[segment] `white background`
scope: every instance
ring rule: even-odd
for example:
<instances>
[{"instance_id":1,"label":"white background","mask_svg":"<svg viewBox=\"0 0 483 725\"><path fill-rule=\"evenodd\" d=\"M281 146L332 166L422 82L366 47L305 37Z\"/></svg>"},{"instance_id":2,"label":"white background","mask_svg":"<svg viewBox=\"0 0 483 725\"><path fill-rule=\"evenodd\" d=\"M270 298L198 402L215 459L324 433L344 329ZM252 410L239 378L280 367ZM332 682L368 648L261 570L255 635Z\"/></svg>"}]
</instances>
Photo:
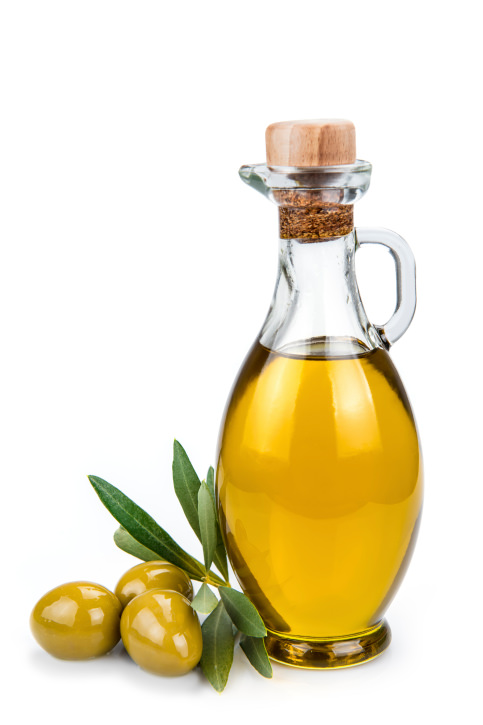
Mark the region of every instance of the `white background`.
<instances>
[{"instance_id":1,"label":"white background","mask_svg":"<svg viewBox=\"0 0 483 725\"><path fill-rule=\"evenodd\" d=\"M478 2L422 2L210 2L9 1L0 5L0 154L2 465L2 707L7 722L100 723L108 720L163 722L166 716L202 723L220 719L374 723L477 722L480 716L481 662L481 368L480 285L481 249L481 42ZM388 614L394 641L386 654L372 663L346 671L304 672L276 666L272 682L257 676L238 652L226 692L218 696L197 672L173 681L141 672L120 650L99 661L72 664L54 660L36 646L27 627L30 610L43 592L67 580L86 579L112 586L134 560L112 545L115 522L102 507L84 475L93 472L115 484L156 516L181 544L200 556L194 536L184 521L171 486L172 438L182 441L201 476L213 461L220 416L234 376L267 311L276 272L277 210L237 179L240 164L264 161L264 128L273 121L321 117L348 117L357 125L358 157L374 162L372 188L356 209L356 224L394 228L410 242L418 262L418 311L411 327L392 352L413 404L423 444L427 485L423 523L412 566ZM395 297L390 257L378 249L360 253L360 285L369 315L377 323L388 317Z\"/></svg>"}]
</instances>

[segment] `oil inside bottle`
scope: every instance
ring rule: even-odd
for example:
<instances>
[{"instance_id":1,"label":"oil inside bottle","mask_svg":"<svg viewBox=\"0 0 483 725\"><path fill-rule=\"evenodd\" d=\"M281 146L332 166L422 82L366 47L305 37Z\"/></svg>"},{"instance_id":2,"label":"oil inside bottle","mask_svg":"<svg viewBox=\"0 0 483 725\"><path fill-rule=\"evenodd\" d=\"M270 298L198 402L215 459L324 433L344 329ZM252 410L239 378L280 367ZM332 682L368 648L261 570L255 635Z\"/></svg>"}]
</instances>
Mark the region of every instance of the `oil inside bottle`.
<instances>
[{"instance_id":1,"label":"oil inside bottle","mask_svg":"<svg viewBox=\"0 0 483 725\"><path fill-rule=\"evenodd\" d=\"M369 350L356 339L318 338L273 353L257 342L247 357L228 402L219 445L217 483L221 522L226 545L240 584L259 610L270 632L298 640L350 638L377 625L402 579L414 546L422 499L422 471L417 432L407 396L388 353L382 349Z\"/></svg>"}]
</instances>

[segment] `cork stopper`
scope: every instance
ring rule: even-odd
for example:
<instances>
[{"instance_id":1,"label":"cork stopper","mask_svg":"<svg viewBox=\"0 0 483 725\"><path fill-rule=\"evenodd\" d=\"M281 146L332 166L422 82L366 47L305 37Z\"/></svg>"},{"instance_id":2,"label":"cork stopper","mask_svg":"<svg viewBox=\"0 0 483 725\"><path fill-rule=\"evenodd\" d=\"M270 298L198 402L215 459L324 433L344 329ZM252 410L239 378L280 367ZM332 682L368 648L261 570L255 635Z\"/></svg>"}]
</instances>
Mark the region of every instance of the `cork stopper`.
<instances>
[{"instance_id":1,"label":"cork stopper","mask_svg":"<svg viewBox=\"0 0 483 725\"><path fill-rule=\"evenodd\" d=\"M314 167L351 164L356 161L355 127L351 121L340 119L318 119L280 122L271 124L266 130L266 141L267 163L268 167Z\"/></svg>"}]
</instances>

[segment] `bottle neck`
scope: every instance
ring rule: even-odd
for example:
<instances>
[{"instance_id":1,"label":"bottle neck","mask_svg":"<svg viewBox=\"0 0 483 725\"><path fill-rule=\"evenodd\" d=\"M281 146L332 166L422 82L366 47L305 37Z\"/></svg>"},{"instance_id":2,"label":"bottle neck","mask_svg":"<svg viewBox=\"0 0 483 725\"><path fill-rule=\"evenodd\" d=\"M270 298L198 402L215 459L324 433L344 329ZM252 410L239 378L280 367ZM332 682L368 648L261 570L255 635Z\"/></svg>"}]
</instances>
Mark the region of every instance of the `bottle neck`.
<instances>
[{"instance_id":1,"label":"bottle neck","mask_svg":"<svg viewBox=\"0 0 483 725\"><path fill-rule=\"evenodd\" d=\"M353 230L343 236L331 237L309 241L301 239L280 239L278 276L271 306L260 336L260 343L271 350L302 356L340 357L357 355L383 345L368 320L360 298L355 271L355 236Z\"/></svg>"}]
</instances>

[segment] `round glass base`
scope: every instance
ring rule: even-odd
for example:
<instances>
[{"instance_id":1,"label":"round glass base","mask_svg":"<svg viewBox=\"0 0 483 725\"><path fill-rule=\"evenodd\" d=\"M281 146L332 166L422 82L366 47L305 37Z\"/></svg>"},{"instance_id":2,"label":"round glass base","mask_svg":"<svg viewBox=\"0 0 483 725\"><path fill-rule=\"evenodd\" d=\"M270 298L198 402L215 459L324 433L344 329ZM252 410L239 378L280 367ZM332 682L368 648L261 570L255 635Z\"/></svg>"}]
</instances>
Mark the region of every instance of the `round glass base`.
<instances>
[{"instance_id":1,"label":"round glass base","mask_svg":"<svg viewBox=\"0 0 483 725\"><path fill-rule=\"evenodd\" d=\"M391 631L386 621L382 620L379 624L348 639L344 638L334 638L307 640L292 639L269 630L265 642L268 654L271 659L280 663L296 667L308 669L329 669L349 667L365 663L379 656L389 646L391 639Z\"/></svg>"}]
</instances>

